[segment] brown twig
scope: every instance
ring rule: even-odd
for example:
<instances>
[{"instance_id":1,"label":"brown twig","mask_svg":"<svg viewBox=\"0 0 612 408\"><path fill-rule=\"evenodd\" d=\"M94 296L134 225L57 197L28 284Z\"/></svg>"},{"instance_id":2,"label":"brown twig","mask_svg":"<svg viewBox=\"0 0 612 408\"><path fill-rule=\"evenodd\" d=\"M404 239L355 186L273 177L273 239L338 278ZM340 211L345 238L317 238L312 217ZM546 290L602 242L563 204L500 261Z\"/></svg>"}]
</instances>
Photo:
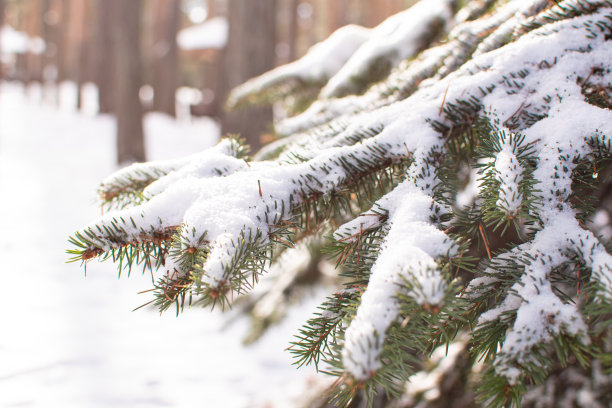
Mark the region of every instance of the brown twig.
<instances>
[{"instance_id":1,"label":"brown twig","mask_svg":"<svg viewBox=\"0 0 612 408\"><path fill-rule=\"evenodd\" d=\"M489 260L493 259L492 258L492 257L487 239L482 224L479 224L479 228L487 253Z\"/></svg>"}]
</instances>

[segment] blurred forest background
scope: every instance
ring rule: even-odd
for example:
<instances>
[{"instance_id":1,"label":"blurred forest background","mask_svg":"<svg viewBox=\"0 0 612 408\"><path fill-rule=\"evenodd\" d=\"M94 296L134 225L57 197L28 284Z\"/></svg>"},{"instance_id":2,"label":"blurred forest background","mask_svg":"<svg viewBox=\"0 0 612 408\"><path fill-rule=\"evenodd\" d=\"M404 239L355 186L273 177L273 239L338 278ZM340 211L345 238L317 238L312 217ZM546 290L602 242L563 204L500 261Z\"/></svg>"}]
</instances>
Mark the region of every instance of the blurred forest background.
<instances>
[{"instance_id":1,"label":"blurred forest background","mask_svg":"<svg viewBox=\"0 0 612 408\"><path fill-rule=\"evenodd\" d=\"M58 87L63 83L75 84L77 107L115 115L117 119L117 157L119 164L145 160L142 119L144 112L156 111L187 120L193 116L209 116L218 120L223 133L238 133L245 137L253 150L272 138L271 132L272 108L261 108L229 113L223 107L229 90L248 79L300 57L313 45L341 26L352 23L370 27L377 25L386 17L408 7L415 0L100 0L0 0L0 30L1 76L6 80L42 85L44 101L58 103ZM82 92L94 92L97 103L95 107L85 107Z\"/></svg>"}]
</instances>

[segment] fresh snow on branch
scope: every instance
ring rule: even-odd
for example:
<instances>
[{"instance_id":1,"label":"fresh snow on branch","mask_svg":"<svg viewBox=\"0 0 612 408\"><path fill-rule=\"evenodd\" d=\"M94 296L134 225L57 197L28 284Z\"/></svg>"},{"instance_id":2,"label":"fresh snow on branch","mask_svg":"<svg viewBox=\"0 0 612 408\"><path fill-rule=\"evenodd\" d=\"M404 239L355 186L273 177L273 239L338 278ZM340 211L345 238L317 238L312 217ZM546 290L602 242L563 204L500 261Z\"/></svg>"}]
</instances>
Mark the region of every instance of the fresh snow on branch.
<instances>
[{"instance_id":1,"label":"fresh snow on branch","mask_svg":"<svg viewBox=\"0 0 612 408\"><path fill-rule=\"evenodd\" d=\"M589 308L612 301L612 256L584 221L591 210L577 195L598 183L596 166L609 160L612 131L611 93L612 85L612 4L608 1L561 1L554 5L545 0L481 1L454 15L456 2L448 0L422 1L371 30L354 27L339 30L300 60L252 80L235 91L232 104L253 103L285 86L287 98L299 90L286 82L327 82L318 99L305 111L276 125L277 132L286 135L249 160L236 141L223 142L215 148L179 161L135 165L105 180L102 191L105 200L126 196L130 203L104 215L77 233L74 241L82 250L82 261L97 256L115 256L130 245L149 256L149 244L159 245L165 281L180 281L173 289L215 299L227 289L241 293L275 258L276 248L335 227L332 249L340 252L352 296L335 298L302 335L300 364L325 357L349 385L349 392L402 377L385 366L401 367L388 350L430 350L464 330L470 330L473 339L484 339L485 345L473 344L475 358L486 353L485 383L500 407L521 392L521 384L543 376L542 350L555 350L562 358L570 341L574 350L595 350ZM399 322L409 321L414 310L432 327L420 327L433 343L422 345L418 339L402 338ZM453 277L473 277L459 296ZM582 180L593 166L593 183ZM333 347L325 349L327 336L332 336ZM589 277L579 276L586 267Z\"/></svg>"},{"instance_id":2,"label":"fresh snow on branch","mask_svg":"<svg viewBox=\"0 0 612 408\"><path fill-rule=\"evenodd\" d=\"M362 296L360 305L355 316L346 332L342 356L344 366L356 380L365 381L375 374L382 364L379 358L389 326L398 319L400 302L397 298L397 293L405 293L419 305L439 307L442 303L448 285L440 272L436 260L441 257L451 257L456 255L456 248L453 241L432 222L431 218L438 218L444 212L443 207L424 191L416 187L413 180L408 179L376 203L376 210L357 218L336 231L335 238L340 241L356 240L366 231L378 225L378 216L369 215L373 212L387 214L387 221L389 228L377 260L372 268L367 289Z\"/></svg>"},{"instance_id":3,"label":"fresh snow on branch","mask_svg":"<svg viewBox=\"0 0 612 408\"><path fill-rule=\"evenodd\" d=\"M498 152L495 158L495 163L496 177L500 183L499 192L499 198L497 202L497 206L509 215L514 216L520 209L523 197L519 189L519 185L523 178L524 169L517 157L516 144L512 145L512 138L516 135L512 135L501 140L503 144L502 150Z\"/></svg>"},{"instance_id":4,"label":"fresh snow on branch","mask_svg":"<svg viewBox=\"0 0 612 408\"><path fill-rule=\"evenodd\" d=\"M347 61L360 46L370 38L371 30L357 25L348 25L340 28L333 33L325 40L311 47L303 57L293 62L278 67L258 77L252 79L239 86L232 91L228 99L228 106L235 106L252 96L269 90L274 87L287 86L304 84L323 84L343 67Z\"/></svg>"},{"instance_id":5,"label":"fresh snow on branch","mask_svg":"<svg viewBox=\"0 0 612 408\"><path fill-rule=\"evenodd\" d=\"M389 69L400 61L413 56L427 46L431 36L452 22L452 9L454 0L423 0L410 8L387 19L373 29L369 39L361 45L341 69L329 81L322 91L322 95L328 98L342 96L348 93L354 93L354 83L365 80L374 70Z\"/></svg>"}]
</instances>

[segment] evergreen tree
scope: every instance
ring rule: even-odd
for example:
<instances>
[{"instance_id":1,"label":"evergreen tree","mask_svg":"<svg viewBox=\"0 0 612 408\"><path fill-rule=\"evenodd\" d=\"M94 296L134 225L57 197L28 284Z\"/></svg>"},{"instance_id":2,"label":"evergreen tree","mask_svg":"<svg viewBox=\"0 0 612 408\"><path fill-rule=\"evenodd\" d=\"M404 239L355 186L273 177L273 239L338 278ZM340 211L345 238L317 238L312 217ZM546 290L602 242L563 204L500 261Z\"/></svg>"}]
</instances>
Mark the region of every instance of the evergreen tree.
<instances>
[{"instance_id":1,"label":"evergreen tree","mask_svg":"<svg viewBox=\"0 0 612 408\"><path fill-rule=\"evenodd\" d=\"M372 29L343 28L310 50L302 59L258 77L235 89L229 100L230 106L282 102L289 116L275 124L278 139L250 157L238 138L226 138L212 149L178 160L131 165L104 180L99 190L104 207L113 210L73 234L73 260L112 259L124 272L136 267L151 271L157 278L152 302L163 311L174 305L179 312L187 305L229 305L236 295L247 292L270 266L301 251L299 242L308 241L313 252L323 250L333 258L345 283L301 329L290 349L299 365L311 364L337 377L331 399L338 405L388 403L394 406L449 406L448 397L469 398L469 389L475 389L479 403L486 406L557 406L558 401L579 406L603 406L612 399L612 257L609 252L610 173L612 118L612 0L482 0L478 1L424 0ZM429 388L417 389L417 378L429 378Z\"/></svg>"}]
</instances>

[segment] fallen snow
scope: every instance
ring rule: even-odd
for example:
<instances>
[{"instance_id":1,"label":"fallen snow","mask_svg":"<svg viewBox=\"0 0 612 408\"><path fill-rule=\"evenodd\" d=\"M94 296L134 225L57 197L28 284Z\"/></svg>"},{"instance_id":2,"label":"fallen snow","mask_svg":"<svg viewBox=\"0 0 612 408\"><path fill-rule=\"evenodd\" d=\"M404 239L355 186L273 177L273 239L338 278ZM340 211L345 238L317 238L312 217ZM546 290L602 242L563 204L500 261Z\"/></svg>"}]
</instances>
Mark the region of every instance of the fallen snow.
<instances>
[{"instance_id":1,"label":"fallen snow","mask_svg":"<svg viewBox=\"0 0 612 408\"><path fill-rule=\"evenodd\" d=\"M325 295L317 292L301 307L294 308L284 323L271 329L258 343L245 349L241 343L250 323L243 319L226 328L227 316L195 308L176 318L171 311L161 316L154 310L130 311L150 299L149 294L135 295L151 285L151 276L116 277L116 265L92 262L88 265L86 278L78 264L66 264L66 237L86 221L100 212L94 203L95 189L99 182L114 170L114 124L110 116L92 117L27 101L21 87L4 83L0 97L0 226L0 249L3 271L3 307L0 311L2 333L0 340L0 406L57 407L195 407L291 407L304 388L304 381L314 375L308 370L295 371L289 353L283 351L298 328ZM198 151L213 144L219 131L211 121L179 125L169 118L153 115L145 120L149 158L170 159Z\"/></svg>"}]
</instances>

